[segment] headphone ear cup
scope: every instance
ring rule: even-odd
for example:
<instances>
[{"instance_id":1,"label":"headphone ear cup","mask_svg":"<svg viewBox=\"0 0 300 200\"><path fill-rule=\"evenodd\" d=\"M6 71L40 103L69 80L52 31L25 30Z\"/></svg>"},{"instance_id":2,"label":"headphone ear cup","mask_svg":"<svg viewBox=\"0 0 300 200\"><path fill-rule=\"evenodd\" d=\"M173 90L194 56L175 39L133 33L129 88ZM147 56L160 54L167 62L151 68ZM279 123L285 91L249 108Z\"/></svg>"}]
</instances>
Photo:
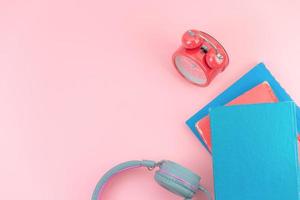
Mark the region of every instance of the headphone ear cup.
<instances>
[{"instance_id":1,"label":"headphone ear cup","mask_svg":"<svg viewBox=\"0 0 300 200\"><path fill-rule=\"evenodd\" d=\"M164 161L160 167L160 168L155 174L155 179L157 183L169 191L186 199L192 199L198 189L199 185L200 177L189 170L173 162L169 161Z\"/></svg>"},{"instance_id":2,"label":"headphone ear cup","mask_svg":"<svg viewBox=\"0 0 300 200\"><path fill-rule=\"evenodd\" d=\"M224 64L223 56L220 54L218 52L218 55L214 49L210 49L205 56L205 60L207 64L210 68L223 68L223 62Z\"/></svg>"},{"instance_id":3,"label":"headphone ear cup","mask_svg":"<svg viewBox=\"0 0 300 200\"><path fill-rule=\"evenodd\" d=\"M173 193L184 198L191 199L194 195L195 193L191 190L190 189L185 187L180 183L178 182L174 179L170 177L165 175L158 172L158 173L155 174L155 178L156 182L164 188Z\"/></svg>"}]
</instances>

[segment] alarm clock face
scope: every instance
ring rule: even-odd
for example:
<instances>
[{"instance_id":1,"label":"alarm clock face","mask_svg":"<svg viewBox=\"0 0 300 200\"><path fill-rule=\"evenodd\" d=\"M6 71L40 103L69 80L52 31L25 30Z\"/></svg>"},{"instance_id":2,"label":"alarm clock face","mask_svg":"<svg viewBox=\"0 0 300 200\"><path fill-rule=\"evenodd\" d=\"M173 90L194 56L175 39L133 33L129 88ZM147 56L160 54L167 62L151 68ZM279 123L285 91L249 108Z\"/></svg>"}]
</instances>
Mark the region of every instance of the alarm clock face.
<instances>
[{"instance_id":1,"label":"alarm clock face","mask_svg":"<svg viewBox=\"0 0 300 200\"><path fill-rule=\"evenodd\" d=\"M181 55L177 55L174 60L177 70L188 80L193 83L200 85L205 85L207 82L207 78L204 71L203 70L195 61L190 58L186 56Z\"/></svg>"}]
</instances>

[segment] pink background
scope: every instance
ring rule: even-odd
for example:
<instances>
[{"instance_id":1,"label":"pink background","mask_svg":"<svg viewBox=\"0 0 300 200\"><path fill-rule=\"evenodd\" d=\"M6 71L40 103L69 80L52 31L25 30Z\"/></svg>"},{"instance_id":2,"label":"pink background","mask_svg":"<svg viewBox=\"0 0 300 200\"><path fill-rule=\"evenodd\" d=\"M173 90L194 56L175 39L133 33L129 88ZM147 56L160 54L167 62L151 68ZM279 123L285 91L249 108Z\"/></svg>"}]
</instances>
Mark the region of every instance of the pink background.
<instances>
[{"instance_id":1,"label":"pink background","mask_svg":"<svg viewBox=\"0 0 300 200\"><path fill-rule=\"evenodd\" d=\"M264 0L192 1L130 0L126 1L48 0L0 0L0 7L0 167L0 199L61 200L80 200L89 199L95 184L103 173L115 164L126 160L137 159L168 159L176 161L202 175L202 184L213 192L213 181L211 159L209 155L184 124L185 120L231 84L258 62L264 61L272 72L295 100L300 103L299 65L300 39L299 17L300 2L296 0ZM190 28L195 28L208 32L223 43L230 55L230 64L226 71L217 77L208 88L199 88L188 83L179 76L171 64L171 56L180 43L181 33ZM112 180L105 192L104 199L114 200L121 199L181 199L158 187L152 178L152 174L140 169L123 174Z\"/></svg>"}]
</instances>

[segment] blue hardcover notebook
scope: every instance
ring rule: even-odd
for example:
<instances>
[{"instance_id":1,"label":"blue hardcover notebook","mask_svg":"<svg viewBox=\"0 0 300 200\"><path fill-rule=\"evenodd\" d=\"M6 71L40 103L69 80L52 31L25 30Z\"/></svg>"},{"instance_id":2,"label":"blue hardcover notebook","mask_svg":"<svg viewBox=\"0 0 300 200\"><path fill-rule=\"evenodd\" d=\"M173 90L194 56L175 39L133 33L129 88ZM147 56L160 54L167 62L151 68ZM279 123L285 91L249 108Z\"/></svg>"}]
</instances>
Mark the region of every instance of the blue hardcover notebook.
<instances>
[{"instance_id":1,"label":"blue hardcover notebook","mask_svg":"<svg viewBox=\"0 0 300 200\"><path fill-rule=\"evenodd\" d=\"M213 170L214 174L215 196L215 200L299 200L298 189L298 156L297 143L295 106L293 102L285 102L284 103L241 105L215 108L211 111L212 145Z\"/></svg>"},{"instance_id":2,"label":"blue hardcover notebook","mask_svg":"<svg viewBox=\"0 0 300 200\"><path fill-rule=\"evenodd\" d=\"M186 123L195 135L201 142L208 151L209 151L206 145L202 139L200 135L195 126L197 122L208 114L210 109L219 106L224 105L252 88L265 81L269 83L273 90L279 101L292 101L291 97L290 97L268 70L262 62L253 68L237 81L222 93L204 107L189 119L186 122ZM300 108L297 106L297 126L300 127Z\"/></svg>"}]
</instances>

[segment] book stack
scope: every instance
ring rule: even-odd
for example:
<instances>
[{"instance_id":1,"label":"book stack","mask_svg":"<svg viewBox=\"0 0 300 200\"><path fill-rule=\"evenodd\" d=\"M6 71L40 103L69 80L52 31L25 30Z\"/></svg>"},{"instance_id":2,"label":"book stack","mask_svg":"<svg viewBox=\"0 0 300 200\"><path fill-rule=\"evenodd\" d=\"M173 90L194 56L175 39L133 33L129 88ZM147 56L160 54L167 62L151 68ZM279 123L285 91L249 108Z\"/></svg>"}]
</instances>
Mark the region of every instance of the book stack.
<instances>
[{"instance_id":1,"label":"book stack","mask_svg":"<svg viewBox=\"0 0 300 200\"><path fill-rule=\"evenodd\" d=\"M285 199L290 200L299 200L298 161L297 132L297 127L300 127L300 109L295 104L291 98L262 63L252 69L236 82L188 120L187 124L195 135L212 155L214 176L215 196L215 200L281 200Z\"/></svg>"}]
</instances>

